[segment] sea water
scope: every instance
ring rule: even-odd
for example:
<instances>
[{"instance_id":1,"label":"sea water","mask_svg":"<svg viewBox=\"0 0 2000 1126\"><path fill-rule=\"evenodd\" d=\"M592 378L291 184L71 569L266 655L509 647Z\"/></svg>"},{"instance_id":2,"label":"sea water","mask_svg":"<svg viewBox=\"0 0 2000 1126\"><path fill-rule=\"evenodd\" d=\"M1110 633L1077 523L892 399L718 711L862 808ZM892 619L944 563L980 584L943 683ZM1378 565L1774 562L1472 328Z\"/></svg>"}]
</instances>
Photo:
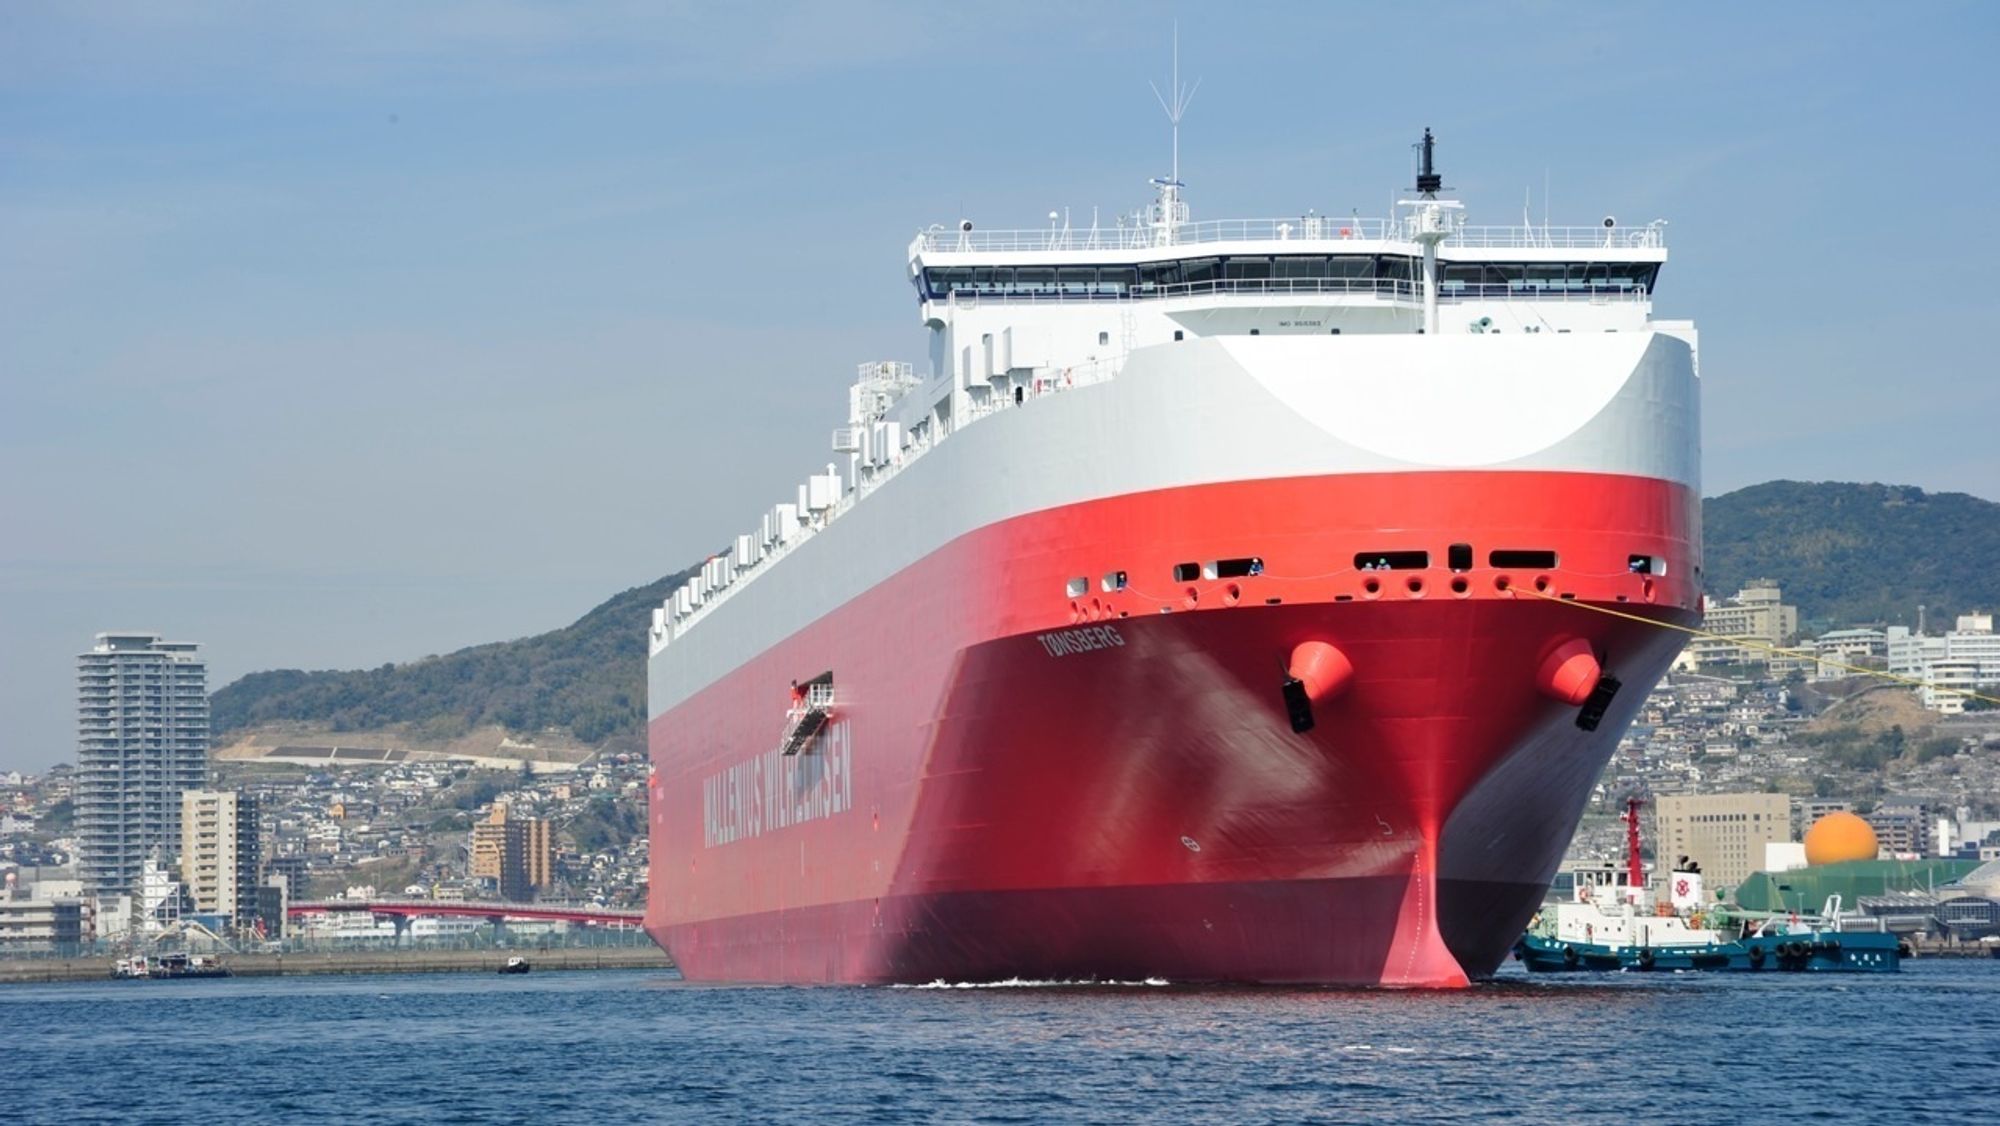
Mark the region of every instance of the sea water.
<instances>
[{"instance_id":1,"label":"sea water","mask_svg":"<svg viewBox=\"0 0 2000 1126\"><path fill-rule=\"evenodd\" d=\"M1010 983L1003 988L736 987L685 983L669 972L596 972L110 982L0 987L0 1122L990 1122L1977 1122L2000 1111L2000 961L1933 960L1888 975L1626 974L1529 978L1515 971L1459 992L1184 987L1155 981L1096 985Z\"/></svg>"}]
</instances>

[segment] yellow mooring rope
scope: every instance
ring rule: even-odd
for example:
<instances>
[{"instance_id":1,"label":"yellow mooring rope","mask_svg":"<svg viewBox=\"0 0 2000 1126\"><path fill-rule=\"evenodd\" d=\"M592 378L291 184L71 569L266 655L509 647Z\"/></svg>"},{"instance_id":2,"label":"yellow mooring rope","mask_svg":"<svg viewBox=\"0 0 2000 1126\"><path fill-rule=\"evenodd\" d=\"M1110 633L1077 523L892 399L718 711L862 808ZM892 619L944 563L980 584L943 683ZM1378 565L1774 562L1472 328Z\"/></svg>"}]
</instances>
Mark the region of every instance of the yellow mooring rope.
<instances>
[{"instance_id":1,"label":"yellow mooring rope","mask_svg":"<svg viewBox=\"0 0 2000 1126\"><path fill-rule=\"evenodd\" d=\"M1518 588L1509 592L1516 595L1525 593L1544 600L1688 634L1693 636L1722 641L1744 648L1758 650L1781 656L1794 657L1799 655L1779 647L1673 623L1529 589L1524 591ZM1919 688L1934 687L1919 679L1815 657L1815 663L1859 674ZM1943 690L1962 697L2000 705L2000 699L1967 690L1953 688Z\"/></svg>"}]
</instances>

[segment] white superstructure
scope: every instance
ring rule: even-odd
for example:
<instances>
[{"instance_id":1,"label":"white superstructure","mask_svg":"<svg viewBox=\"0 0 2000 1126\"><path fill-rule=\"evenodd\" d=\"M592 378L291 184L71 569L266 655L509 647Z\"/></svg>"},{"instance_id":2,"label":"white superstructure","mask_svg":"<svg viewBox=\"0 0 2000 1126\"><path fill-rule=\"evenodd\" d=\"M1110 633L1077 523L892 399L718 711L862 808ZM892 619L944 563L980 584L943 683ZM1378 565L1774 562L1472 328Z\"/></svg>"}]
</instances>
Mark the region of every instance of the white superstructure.
<instances>
[{"instance_id":1,"label":"white superstructure","mask_svg":"<svg viewBox=\"0 0 2000 1126\"><path fill-rule=\"evenodd\" d=\"M655 657L734 595L956 433L1053 395L1143 376L1147 390L1129 389L1110 416L1080 409L1040 412L1031 433L1011 424L1006 491L981 473L925 491L926 518L852 551L857 565L821 562L809 580L815 589L852 595L976 522L1080 499L1077 478L1037 480L1035 466L1108 424L1136 429L1136 442L1172 451L1172 464L1154 465L1143 447L1092 468L1087 483L1094 496L1201 480L1381 468L1506 465L1632 472L1698 485L1695 332L1691 322L1652 320L1652 292L1667 254L1663 222L1628 228L1607 216L1596 227L1472 226L1429 168L1429 133L1417 192L1395 219L1364 219L1307 212L1291 218L1190 222L1178 180L1156 179L1157 202L1110 225L1078 229L1054 214L1048 229L982 230L969 221L922 230L909 245L908 266L929 348L926 371L898 363L864 363L850 392L847 424L832 433L836 461L815 472L654 611L649 650ZM1226 443L1172 441L1180 404L1220 398L1229 408L1206 423L1241 435L1258 457L1233 459ZM822 598L804 598L756 635L773 640L827 609ZM1302 417L1325 432L1316 441L1272 444L1262 440ZM653 712L698 686L654 683ZM719 676L711 653L688 661Z\"/></svg>"}]
</instances>

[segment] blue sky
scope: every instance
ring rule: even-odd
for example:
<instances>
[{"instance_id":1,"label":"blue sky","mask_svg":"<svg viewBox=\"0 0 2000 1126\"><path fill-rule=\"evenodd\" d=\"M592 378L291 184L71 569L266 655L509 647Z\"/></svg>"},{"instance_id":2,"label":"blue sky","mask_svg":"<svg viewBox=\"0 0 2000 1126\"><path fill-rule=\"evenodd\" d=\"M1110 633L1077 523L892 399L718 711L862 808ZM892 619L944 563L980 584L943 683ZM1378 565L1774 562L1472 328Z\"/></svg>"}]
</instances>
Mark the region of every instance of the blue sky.
<instances>
[{"instance_id":1,"label":"blue sky","mask_svg":"<svg viewBox=\"0 0 2000 1126\"><path fill-rule=\"evenodd\" d=\"M1183 131L1182 168L1195 218L1385 210L1426 124L1475 222L1511 222L1547 183L1555 222L1671 220L1659 310L1702 329L1708 492L1777 478L1891 481L2000 498L2000 402L1987 338L1995 244L1997 6L1180 4L199 4L9 6L0 13L0 767L38 767L73 756L73 656L101 629L145 628L208 644L213 688L257 668L377 665L551 628L722 543L826 456L855 362L923 357L903 255L916 228L968 216L986 226L1034 226L1052 208L1129 210L1167 163L1167 132L1146 82L1165 79L1172 20L1180 21L1184 76L1203 81Z\"/></svg>"}]
</instances>

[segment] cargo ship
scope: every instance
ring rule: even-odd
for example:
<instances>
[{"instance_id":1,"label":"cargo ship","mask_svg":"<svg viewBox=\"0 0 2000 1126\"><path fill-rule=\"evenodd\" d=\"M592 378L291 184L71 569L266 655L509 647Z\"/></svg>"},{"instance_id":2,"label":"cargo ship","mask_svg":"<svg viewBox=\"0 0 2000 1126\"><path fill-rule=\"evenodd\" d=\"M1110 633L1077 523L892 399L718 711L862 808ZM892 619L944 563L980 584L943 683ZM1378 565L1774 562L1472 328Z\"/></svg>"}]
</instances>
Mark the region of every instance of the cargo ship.
<instances>
[{"instance_id":1,"label":"cargo ship","mask_svg":"<svg viewBox=\"0 0 2000 1126\"><path fill-rule=\"evenodd\" d=\"M1475 226L1443 183L1426 129L1415 184L1386 220L1307 213L1269 220L1193 221L1178 173L1156 179L1150 205L1109 224L991 231L966 220L920 230L907 256L928 362L862 364L827 463L652 612L649 650L650 932L691 980L854 983L1092 979L1455 986L1495 971L1537 910L1602 767L1647 691L1665 671L1700 610L1697 335L1691 322L1654 319L1665 225Z\"/></svg>"}]
</instances>

